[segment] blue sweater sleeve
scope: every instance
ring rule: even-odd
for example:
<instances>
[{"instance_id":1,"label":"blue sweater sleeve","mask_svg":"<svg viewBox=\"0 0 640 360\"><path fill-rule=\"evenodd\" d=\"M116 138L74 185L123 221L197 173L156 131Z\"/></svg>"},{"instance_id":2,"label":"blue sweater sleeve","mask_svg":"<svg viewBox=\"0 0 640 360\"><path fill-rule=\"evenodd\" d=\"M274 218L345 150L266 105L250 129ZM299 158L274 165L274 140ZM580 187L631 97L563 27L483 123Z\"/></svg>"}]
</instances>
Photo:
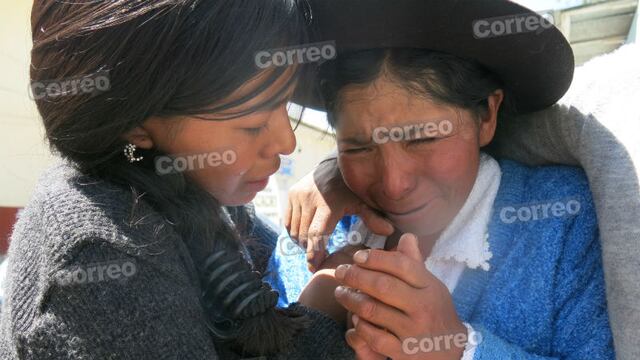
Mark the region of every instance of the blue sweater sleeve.
<instances>
[{"instance_id":1,"label":"blue sweater sleeve","mask_svg":"<svg viewBox=\"0 0 640 360\"><path fill-rule=\"evenodd\" d=\"M588 248L578 249L572 246L568 246L565 252L565 261L560 265L557 286L557 300L556 304L557 318L555 322L553 351L555 356L545 357L530 353L525 350L498 337L479 324L471 323L475 331L482 335L474 356L474 360L513 359L564 359L568 360L595 359L615 359L612 336L610 331L603 289L604 285L602 267L599 256L600 250L597 239L588 243Z\"/></svg>"},{"instance_id":2,"label":"blue sweater sleeve","mask_svg":"<svg viewBox=\"0 0 640 360\"><path fill-rule=\"evenodd\" d=\"M274 250L269 260L267 271L263 279L279 294L278 306L282 307L286 307L296 302L305 285L310 281L312 274L307 268L306 256L305 251L294 242L289 236L285 229L279 236Z\"/></svg>"},{"instance_id":3,"label":"blue sweater sleeve","mask_svg":"<svg viewBox=\"0 0 640 360\"><path fill-rule=\"evenodd\" d=\"M567 237L563 242L561 253L556 269L554 289L554 307L553 337L548 357L533 354L518 346L504 340L479 324L471 323L475 330L483 336L476 349L473 360L506 359L564 359L568 360L595 359L615 359L612 336L608 318L601 250L595 215L590 198L583 201L585 216L591 216L592 221L578 221L572 224Z\"/></svg>"}]
</instances>

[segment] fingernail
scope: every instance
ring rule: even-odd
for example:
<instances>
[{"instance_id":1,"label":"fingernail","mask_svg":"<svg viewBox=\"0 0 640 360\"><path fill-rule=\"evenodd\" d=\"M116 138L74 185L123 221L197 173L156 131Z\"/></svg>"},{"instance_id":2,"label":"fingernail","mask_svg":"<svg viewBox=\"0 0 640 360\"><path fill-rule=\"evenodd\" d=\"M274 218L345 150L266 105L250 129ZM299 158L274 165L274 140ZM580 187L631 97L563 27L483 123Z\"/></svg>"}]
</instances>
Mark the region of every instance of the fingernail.
<instances>
[{"instance_id":1,"label":"fingernail","mask_svg":"<svg viewBox=\"0 0 640 360\"><path fill-rule=\"evenodd\" d=\"M347 289L343 286L337 286L335 290L334 295L338 296L339 295L346 293Z\"/></svg>"},{"instance_id":2,"label":"fingernail","mask_svg":"<svg viewBox=\"0 0 640 360\"><path fill-rule=\"evenodd\" d=\"M345 334L345 337L348 344L353 348L357 345L356 344L354 341L354 336L356 336L356 331L353 329L348 329Z\"/></svg>"},{"instance_id":3,"label":"fingernail","mask_svg":"<svg viewBox=\"0 0 640 360\"><path fill-rule=\"evenodd\" d=\"M356 327L359 321L359 317L355 314L353 314L352 317L352 322L354 326L355 327Z\"/></svg>"},{"instance_id":4,"label":"fingernail","mask_svg":"<svg viewBox=\"0 0 640 360\"><path fill-rule=\"evenodd\" d=\"M337 267L335 271L335 277L340 280L342 280L350 266L351 265L341 265Z\"/></svg>"},{"instance_id":5,"label":"fingernail","mask_svg":"<svg viewBox=\"0 0 640 360\"><path fill-rule=\"evenodd\" d=\"M369 250L361 250L355 253L353 258L355 262L360 263L364 263L367 261L369 254Z\"/></svg>"}]
</instances>

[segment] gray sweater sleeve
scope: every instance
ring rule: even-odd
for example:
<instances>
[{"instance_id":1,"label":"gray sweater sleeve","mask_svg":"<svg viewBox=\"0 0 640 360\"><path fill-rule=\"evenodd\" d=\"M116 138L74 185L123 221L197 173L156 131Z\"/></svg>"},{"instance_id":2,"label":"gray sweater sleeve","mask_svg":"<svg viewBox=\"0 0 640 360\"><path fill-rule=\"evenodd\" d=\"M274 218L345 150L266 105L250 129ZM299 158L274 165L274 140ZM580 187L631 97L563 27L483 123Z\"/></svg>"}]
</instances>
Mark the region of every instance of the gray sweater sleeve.
<instances>
[{"instance_id":1,"label":"gray sweater sleeve","mask_svg":"<svg viewBox=\"0 0 640 360\"><path fill-rule=\"evenodd\" d=\"M53 273L47 281L47 289L40 305L42 313L33 322L32 329L25 329L16 343L18 359L218 359L204 320L194 288L180 272L178 267L162 269L140 257L133 257L97 240L93 245L89 245L77 253L66 266Z\"/></svg>"},{"instance_id":2,"label":"gray sweater sleeve","mask_svg":"<svg viewBox=\"0 0 640 360\"><path fill-rule=\"evenodd\" d=\"M199 296L188 279L180 274L179 267L172 269L159 268L144 260L121 252L98 239L93 245L86 246L63 268L52 274L50 284L41 305L43 311L34 327L23 334L27 335L17 341L17 351L19 359L150 359L242 359L237 355L220 349L216 350L208 329L198 300ZM352 359L353 355L344 341L344 331L334 321L320 313L296 304L295 306L309 317L311 326L297 335L288 353L270 357L268 359Z\"/></svg>"},{"instance_id":3,"label":"gray sweater sleeve","mask_svg":"<svg viewBox=\"0 0 640 360\"><path fill-rule=\"evenodd\" d=\"M493 152L499 156L531 164L559 163L582 166L587 174L596 206L601 237L610 321L615 340L616 353L619 359L640 359L640 343L637 338L640 331L640 221L640 107L638 103L640 92L640 44L622 48L614 53L593 60L577 70L573 85L566 96L557 105L540 112L508 120L500 124L493 146Z\"/></svg>"}]
</instances>

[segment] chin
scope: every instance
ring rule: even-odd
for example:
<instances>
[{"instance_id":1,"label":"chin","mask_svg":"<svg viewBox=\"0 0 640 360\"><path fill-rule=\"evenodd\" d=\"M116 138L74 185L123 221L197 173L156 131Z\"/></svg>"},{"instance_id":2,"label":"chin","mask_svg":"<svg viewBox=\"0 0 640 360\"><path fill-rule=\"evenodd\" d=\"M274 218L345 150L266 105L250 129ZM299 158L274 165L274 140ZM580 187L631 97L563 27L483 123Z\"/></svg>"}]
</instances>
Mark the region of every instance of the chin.
<instances>
[{"instance_id":1,"label":"chin","mask_svg":"<svg viewBox=\"0 0 640 360\"><path fill-rule=\"evenodd\" d=\"M255 198L257 193L251 193L249 194L239 195L231 197L226 198L222 200L219 200L222 206L240 206L245 205L249 203Z\"/></svg>"}]
</instances>

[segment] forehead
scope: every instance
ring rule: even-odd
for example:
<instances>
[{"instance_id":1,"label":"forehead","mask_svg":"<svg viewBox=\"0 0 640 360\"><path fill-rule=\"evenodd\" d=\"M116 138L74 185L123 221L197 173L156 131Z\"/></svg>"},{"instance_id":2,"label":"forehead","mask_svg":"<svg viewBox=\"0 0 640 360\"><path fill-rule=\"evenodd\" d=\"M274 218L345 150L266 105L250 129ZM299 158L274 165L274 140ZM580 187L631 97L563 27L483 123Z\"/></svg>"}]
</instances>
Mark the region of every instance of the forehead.
<instances>
[{"instance_id":1,"label":"forehead","mask_svg":"<svg viewBox=\"0 0 640 360\"><path fill-rule=\"evenodd\" d=\"M291 96L295 88L297 80L296 66L291 66L283 70L280 70L281 74L277 75L278 69L271 68L261 72L243 84L219 103L228 103L235 102L248 97L250 98L234 108L226 112L235 112L253 108L272 99L278 92L283 92L279 100L283 100ZM278 76L275 80L265 88L266 82L272 80L273 76Z\"/></svg>"},{"instance_id":2,"label":"forehead","mask_svg":"<svg viewBox=\"0 0 640 360\"><path fill-rule=\"evenodd\" d=\"M339 104L334 115L336 119L336 131L339 133L367 130L379 126L393 124L408 124L414 121L419 121L458 117L458 112L455 107L439 104L423 96L413 93L391 81L384 78L380 78L369 85L349 85L340 92Z\"/></svg>"}]
</instances>

